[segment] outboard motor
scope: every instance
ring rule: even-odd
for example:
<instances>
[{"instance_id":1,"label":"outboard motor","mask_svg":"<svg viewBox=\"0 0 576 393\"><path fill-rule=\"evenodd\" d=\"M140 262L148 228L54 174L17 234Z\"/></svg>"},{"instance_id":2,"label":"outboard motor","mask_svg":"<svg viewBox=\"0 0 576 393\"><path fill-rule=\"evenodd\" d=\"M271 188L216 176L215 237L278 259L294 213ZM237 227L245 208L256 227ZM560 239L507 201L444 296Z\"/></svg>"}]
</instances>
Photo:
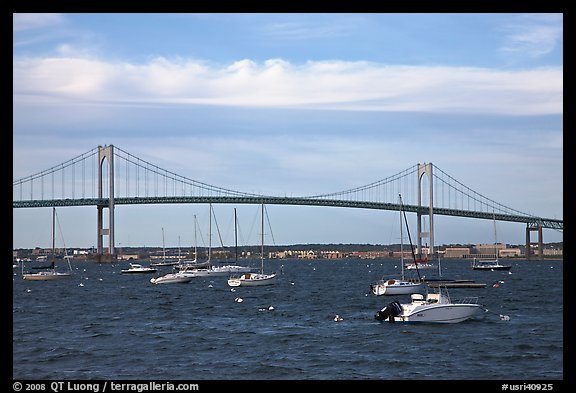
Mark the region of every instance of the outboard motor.
<instances>
[{"instance_id":1,"label":"outboard motor","mask_svg":"<svg viewBox=\"0 0 576 393\"><path fill-rule=\"evenodd\" d=\"M390 323L394 323L395 321L394 317L398 316L403 311L401 304L396 300L395 300L380 310L375 314L375 319L379 321L384 321L388 319Z\"/></svg>"}]
</instances>

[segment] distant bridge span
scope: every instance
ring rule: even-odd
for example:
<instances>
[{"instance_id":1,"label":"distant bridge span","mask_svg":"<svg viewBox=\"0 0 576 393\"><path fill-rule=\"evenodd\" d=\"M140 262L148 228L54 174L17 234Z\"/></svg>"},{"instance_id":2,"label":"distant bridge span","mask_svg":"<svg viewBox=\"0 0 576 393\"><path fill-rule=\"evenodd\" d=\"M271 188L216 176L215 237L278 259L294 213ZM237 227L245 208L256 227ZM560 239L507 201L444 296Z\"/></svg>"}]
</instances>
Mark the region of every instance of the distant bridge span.
<instances>
[{"instance_id":1,"label":"distant bridge span","mask_svg":"<svg viewBox=\"0 0 576 393\"><path fill-rule=\"evenodd\" d=\"M243 192L199 182L161 168L111 145L97 148L51 168L13 182L13 208L33 208L61 206L97 206L97 251L100 257L104 256L103 237L109 236L108 257L114 257L114 205L157 204L262 204L339 207L397 211L401 208L397 196L402 195L403 210L417 214L416 246L418 255L422 254L422 238L429 238L430 253L434 255L434 215L441 215L526 223L526 249L530 258L530 232L538 231L538 250L542 257L542 227L563 231L563 220L544 218L527 214L506 206L482 195L466 186L430 163L419 164L394 175L366 185L334 193L304 197L276 197ZM104 208L109 210L108 228L104 228ZM424 231L423 220L428 215L428 231ZM422 179L427 181L423 188Z\"/></svg>"},{"instance_id":2,"label":"distant bridge span","mask_svg":"<svg viewBox=\"0 0 576 393\"><path fill-rule=\"evenodd\" d=\"M309 206L338 207L369 209L397 211L401 208L398 203L388 203L364 201L358 201L323 199L318 199L302 197L273 197L269 196L255 197L205 196L201 197L189 196L180 196L178 197L142 197L114 198L114 205L155 204L258 204ZM522 223L535 226L539 225L543 228L563 230L563 220L542 218L530 216L464 210L434 207L433 211L435 215L439 215L463 217ZM84 199L34 200L13 202L13 208L67 207L74 206L108 206L110 202L108 198L89 198ZM404 211L429 215L429 207L403 204Z\"/></svg>"}]
</instances>

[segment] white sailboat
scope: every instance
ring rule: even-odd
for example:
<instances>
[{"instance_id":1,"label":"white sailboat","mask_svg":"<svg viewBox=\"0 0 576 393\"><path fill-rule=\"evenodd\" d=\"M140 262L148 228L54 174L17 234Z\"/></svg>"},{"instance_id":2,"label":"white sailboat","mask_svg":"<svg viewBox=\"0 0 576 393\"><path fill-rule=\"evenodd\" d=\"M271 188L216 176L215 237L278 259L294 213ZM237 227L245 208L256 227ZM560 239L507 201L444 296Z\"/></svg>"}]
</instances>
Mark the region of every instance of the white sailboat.
<instances>
[{"instance_id":1,"label":"white sailboat","mask_svg":"<svg viewBox=\"0 0 576 393\"><path fill-rule=\"evenodd\" d=\"M403 236L402 224L403 218L405 221L405 212L403 217L402 200L401 195L399 195L400 213L400 233L401 267L402 271L401 275L401 279L382 279L370 285L370 287L373 294L378 296L385 295L391 295L412 294L423 290L424 284L419 280L415 282L405 280L404 267ZM407 229L409 234L408 226L406 222ZM412 253L414 252L411 243Z\"/></svg>"},{"instance_id":2,"label":"white sailboat","mask_svg":"<svg viewBox=\"0 0 576 393\"><path fill-rule=\"evenodd\" d=\"M266 274L264 272L264 217L265 213L264 209L264 205L262 202L261 215L261 273L252 273L248 272L243 274L239 276L231 276L228 280L228 285L234 287L239 287L243 286L247 287L256 286L262 286L271 285L275 283L276 279L276 273Z\"/></svg>"},{"instance_id":3,"label":"white sailboat","mask_svg":"<svg viewBox=\"0 0 576 393\"><path fill-rule=\"evenodd\" d=\"M497 239L496 224L495 215L493 212L494 232L494 236L495 246L494 248L495 258L491 260L485 259L478 259L474 258L472 262L472 269L475 270L493 271L494 270L510 270L512 266L511 264L504 265L499 262L497 244L498 244Z\"/></svg>"},{"instance_id":4,"label":"white sailboat","mask_svg":"<svg viewBox=\"0 0 576 393\"><path fill-rule=\"evenodd\" d=\"M179 272L175 272L164 274L166 275L151 278L150 281L153 284L158 284L181 283L185 283L191 281L193 277L184 274L178 271ZM155 266L167 266L160 264L155 264ZM164 244L164 235L163 237L163 246ZM165 259L165 250L164 252L164 261ZM176 262L172 264L177 264Z\"/></svg>"},{"instance_id":5,"label":"white sailboat","mask_svg":"<svg viewBox=\"0 0 576 393\"><path fill-rule=\"evenodd\" d=\"M418 259L414 258L412 262L408 263L405 264L405 269L410 270L418 270L431 269L435 269L436 267L433 263L428 262L428 256L423 257L425 258Z\"/></svg>"},{"instance_id":6,"label":"white sailboat","mask_svg":"<svg viewBox=\"0 0 576 393\"><path fill-rule=\"evenodd\" d=\"M189 276L181 272L171 272L173 273L168 273L162 276L150 278L150 282L153 284L159 284L180 283L184 283L189 282L194 278L191 276Z\"/></svg>"},{"instance_id":7,"label":"white sailboat","mask_svg":"<svg viewBox=\"0 0 576 393\"><path fill-rule=\"evenodd\" d=\"M164 232L164 228L162 228L163 251L163 258L162 262L158 262L152 263L149 265L157 267L168 266L174 266L178 264L178 262L176 261L167 261L166 258L165 241Z\"/></svg>"},{"instance_id":8,"label":"white sailboat","mask_svg":"<svg viewBox=\"0 0 576 393\"><path fill-rule=\"evenodd\" d=\"M37 272L30 273L23 273L24 265L22 262L22 278L25 280L44 281L61 279L70 277L72 273L72 270L69 258L66 252L64 257L68 263L69 271L67 272L59 272L55 270L55 227L56 211L53 206L52 223L52 259L50 269Z\"/></svg>"},{"instance_id":9,"label":"white sailboat","mask_svg":"<svg viewBox=\"0 0 576 393\"><path fill-rule=\"evenodd\" d=\"M220 268L222 267L212 266L211 261L211 251L212 247L211 243L212 233L212 216L213 212L212 208L212 204L210 204L210 208L209 231L208 238L209 236L208 257L206 263L206 267L186 267L180 270L180 273L190 278L202 277L226 276L230 274L229 270Z\"/></svg>"},{"instance_id":10,"label":"white sailboat","mask_svg":"<svg viewBox=\"0 0 576 393\"><path fill-rule=\"evenodd\" d=\"M242 266L238 265L238 247L237 234L238 226L237 222L236 207L234 210L234 223L235 245L235 263L230 265L224 265L213 268L225 271L229 273L247 273L253 270L250 266Z\"/></svg>"},{"instance_id":11,"label":"white sailboat","mask_svg":"<svg viewBox=\"0 0 576 393\"><path fill-rule=\"evenodd\" d=\"M194 260L186 259L180 260L178 265L174 268L180 271L189 270L196 268L203 267L207 267L210 261L198 262L197 239L197 218L194 214Z\"/></svg>"}]
</instances>

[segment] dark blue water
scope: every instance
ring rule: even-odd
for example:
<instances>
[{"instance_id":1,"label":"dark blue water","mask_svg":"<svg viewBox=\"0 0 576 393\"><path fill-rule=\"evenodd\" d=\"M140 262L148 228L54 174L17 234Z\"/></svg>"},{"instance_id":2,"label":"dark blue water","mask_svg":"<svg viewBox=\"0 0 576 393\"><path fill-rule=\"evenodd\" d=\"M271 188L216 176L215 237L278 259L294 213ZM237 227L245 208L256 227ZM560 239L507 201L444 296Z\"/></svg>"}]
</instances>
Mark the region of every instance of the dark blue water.
<instances>
[{"instance_id":1,"label":"dark blue water","mask_svg":"<svg viewBox=\"0 0 576 393\"><path fill-rule=\"evenodd\" d=\"M396 276L398 260L352 260L334 261L267 261L265 270L281 272L275 286L238 289L232 292L224 277L196 279L187 284L153 285L148 281L153 275L121 275L120 270L128 264L73 263L75 275L72 279L50 282L24 282L16 270L13 283L13 379L250 380L260 379L353 380L367 379L390 380L563 380L563 261L513 261L512 273L472 271L468 261L442 261L442 273L445 278L472 279L489 284L484 289L450 289L450 297L477 296L489 311L463 323L444 325L413 325L381 323L374 319L375 312L394 299L407 302L407 297L377 297L369 293L369 284L385 275ZM498 279L505 282L497 288L490 285ZM500 320L499 314L509 315L510 321ZM345 319L334 323L336 313ZM272 305L273 311L260 311ZM240 296L244 302L234 302Z\"/></svg>"}]
</instances>

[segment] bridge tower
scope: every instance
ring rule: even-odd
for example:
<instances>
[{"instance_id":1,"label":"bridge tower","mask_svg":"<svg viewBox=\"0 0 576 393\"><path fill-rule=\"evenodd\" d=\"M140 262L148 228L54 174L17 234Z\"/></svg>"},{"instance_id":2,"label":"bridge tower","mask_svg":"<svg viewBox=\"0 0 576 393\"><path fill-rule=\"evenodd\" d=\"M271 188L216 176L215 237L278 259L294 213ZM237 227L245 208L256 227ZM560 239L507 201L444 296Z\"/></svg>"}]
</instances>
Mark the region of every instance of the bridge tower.
<instances>
[{"instance_id":1,"label":"bridge tower","mask_svg":"<svg viewBox=\"0 0 576 393\"><path fill-rule=\"evenodd\" d=\"M98 198L103 199L104 189L103 167L105 160L108 164L108 204L97 204L97 260L101 262L113 260L115 256L114 239L114 156L113 145L105 145L104 147L98 146L99 161L98 170ZM104 209L109 208L109 215L108 228L104 228ZM108 254L104 255L104 236L108 236Z\"/></svg>"},{"instance_id":2,"label":"bridge tower","mask_svg":"<svg viewBox=\"0 0 576 393\"><path fill-rule=\"evenodd\" d=\"M423 258L422 251L422 238L429 238L429 255L434 256L434 232L433 209L433 172L432 174L433 167L432 163L422 164L418 163L417 186L417 200L418 204L417 219L417 254L418 258ZM422 223L423 219L422 206L422 179L426 174L428 182L428 197L429 209L428 213L429 219L429 230L424 232Z\"/></svg>"},{"instance_id":3,"label":"bridge tower","mask_svg":"<svg viewBox=\"0 0 576 393\"><path fill-rule=\"evenodd\" d=\"M533 254L532 249L532 245L537 244L538 246L538 257L541 261L543 258L543 238L542 225L538 223L527 223L526 232L526 259L530 260ZM531 241L531 232L536 231L538 236L538 241L535 243Z\"/></svg>"}]
</instances>

